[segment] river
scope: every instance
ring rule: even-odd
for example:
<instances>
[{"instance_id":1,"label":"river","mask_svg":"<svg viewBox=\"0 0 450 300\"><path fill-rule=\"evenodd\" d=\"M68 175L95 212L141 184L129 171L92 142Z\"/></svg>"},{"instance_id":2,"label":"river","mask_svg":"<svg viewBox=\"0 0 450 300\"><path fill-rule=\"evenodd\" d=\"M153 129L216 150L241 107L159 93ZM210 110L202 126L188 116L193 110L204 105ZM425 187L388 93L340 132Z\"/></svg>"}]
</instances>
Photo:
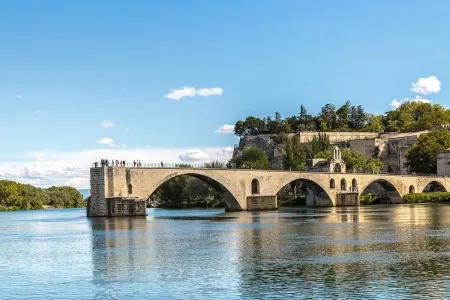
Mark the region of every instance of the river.
<instances>
[{"instance_id":1,"label":"river","mask_svg":"<svg viewBox=\"0 0 450 300\"><path fill-rule=\"evenodd\" d=\"M148 209L148 216L139 218L86 218L84 209L45 210L0 213L0 299L276 299L304 298L379 299L394 298L398 299L449 298L450 256L450 205L426 205L387 205L341 208L301 208L283 209L278 211L226 213L221 210L172 210Z\"/></svg>"}]
</instances>

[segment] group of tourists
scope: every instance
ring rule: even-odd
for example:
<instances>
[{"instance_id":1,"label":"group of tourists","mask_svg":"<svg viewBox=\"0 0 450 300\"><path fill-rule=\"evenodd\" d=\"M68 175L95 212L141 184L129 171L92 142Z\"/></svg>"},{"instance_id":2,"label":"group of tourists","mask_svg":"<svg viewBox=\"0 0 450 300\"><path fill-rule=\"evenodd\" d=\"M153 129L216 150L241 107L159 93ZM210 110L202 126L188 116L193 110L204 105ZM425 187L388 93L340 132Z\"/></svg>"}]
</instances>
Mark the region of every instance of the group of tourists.
<instances>
[{"instance_id":1,"label":"group of tourists","mask_svg":"<svg viewBox=\"0 0 450 300\"><path fill-rule=\"evenodd\" d=\"M111 160L111 166L125 166L126 164L126 162L124 161L115 160ZM100 164L103 167L107 166L106 167L110 165L110 161L107 159L101 159ZM97 167L98 167L98 162L94 162L94 166Z\"/></svg>"},{"instance_id":2,"label":"group of tourists","mask_svg":"<svg viewBox=\"0 0 450 300\"><path fill-rule=\"evenodd\" d=\"M121 161L117 160L113 160L109 161L108 159L101 159L100 164L100 166L98 162L94 162L94 167L100 167L98 166L105 167L111 166L122 167L126 167L127 165L125 161L123 160ZM143 165L141 161L142 160L133 160L133 167L142 167ZM164 167L164 163L162 162L160 163L161 167Z\"/></svg>"}]
</instances>

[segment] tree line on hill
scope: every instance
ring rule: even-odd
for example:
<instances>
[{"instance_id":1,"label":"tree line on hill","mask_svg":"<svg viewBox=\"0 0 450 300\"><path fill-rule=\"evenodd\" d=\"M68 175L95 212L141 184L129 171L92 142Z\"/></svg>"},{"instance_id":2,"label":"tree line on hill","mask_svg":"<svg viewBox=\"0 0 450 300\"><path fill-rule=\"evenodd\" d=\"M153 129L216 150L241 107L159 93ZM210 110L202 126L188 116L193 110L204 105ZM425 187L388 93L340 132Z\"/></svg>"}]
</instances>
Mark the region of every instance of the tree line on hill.
<instances>
[{"instance_id":1,"label":"tree line on hill","mask_svg":"<svg viewBox=\"0 0 450 300\"><path fill-rule=\"evenodd\" d=\"M234 131L236 135L240 136L266 134L272 134L295 133L305 131L317 131L322 132L345 131L374 132L411 132L431 129L435 126L449 123L450 119L450 110L446 109L441 105L414 101L407 101L401 104L399 107L389 111L382 115L376 115L365 112L364 108L361 105L355 106L348 101L338 109L332 104L326 104L317 115L314 116L308 113L305 106L301 105L298 115L283 118L279 112L276 112L274 118L270 116L261 119L253 116L249 116L244 120L240 120L236 122Z\"/></svg>"},{"instance_id":2,"label":"tree line on hill","mask_svg":"<svg viewBox=\"0 0 450 300\"><path fill-rule=\"evenodd\" d=\"M7 180L0 180L0 210L22 210L41 209L45 206L49 206L57 208L69 208L84 207L85 203L82 195L79 191L72 187L65 186L61 187L39 188L28 184L24 184Z\"/></svg>"}]
</instances>

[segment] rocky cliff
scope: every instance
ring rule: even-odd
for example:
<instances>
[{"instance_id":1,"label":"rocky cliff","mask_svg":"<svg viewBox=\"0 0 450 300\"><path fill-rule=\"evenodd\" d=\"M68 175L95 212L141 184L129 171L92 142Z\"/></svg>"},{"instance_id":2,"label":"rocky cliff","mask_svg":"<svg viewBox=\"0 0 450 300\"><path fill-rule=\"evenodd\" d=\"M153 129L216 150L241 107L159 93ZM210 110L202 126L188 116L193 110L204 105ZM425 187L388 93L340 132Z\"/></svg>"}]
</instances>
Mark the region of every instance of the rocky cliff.
<instances>
[{"instance_id":1,"label":"rocky cliff","mask_svg":"<svg viewBox=\"0 0 450 300\"><path fill-rule=\"evenodd\" d=\"M233 157L241 154L244 149L251 148L260 148L264 150L267 155L272 169L283 169L282 158L282 145L277 145L273 138L268 135L261 135L257 136L246 136L241 138L240 141L239 146L234 148Z\"/></svg>"}]
</instances>

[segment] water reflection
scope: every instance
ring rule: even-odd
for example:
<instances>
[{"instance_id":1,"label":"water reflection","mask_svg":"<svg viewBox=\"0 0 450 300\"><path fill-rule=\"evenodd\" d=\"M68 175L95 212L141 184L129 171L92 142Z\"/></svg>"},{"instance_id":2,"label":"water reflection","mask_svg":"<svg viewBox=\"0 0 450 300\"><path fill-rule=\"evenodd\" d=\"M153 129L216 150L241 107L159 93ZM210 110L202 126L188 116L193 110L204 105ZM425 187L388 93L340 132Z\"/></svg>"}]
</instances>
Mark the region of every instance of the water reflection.
<instances>
[{"instance_id":1,"label":"water reflection","mask_svg":"<svg viewBox=\"0 0 450 300\"><path fill-rule=\"evenodd\" d=\"M225 213L220 210L149 210L149 216L137 218L85 218L83 210L5 213L0 215L0 265L2 269L0 281L1 298L66 299L192 299L333 298L358 299L394 298L398 299L449 298L448 287L450 272L450 205L387 205L370 207L310 208L296 208L265 212L247 212Z\"/></svg>"},{"instance_id":2,"label":"water reflection","mask_svg":"<svg viewBox=\"0 0 450 300\"><path fill-rule=\"evenodd\" d=\"M441 298L448 296L445 291L449 271L449 218L443 212L443 206L405 206L358 207L317 209L300 208L275 212L246 212L229 214L216 211L157 211L148 218L100 218L91 220L93 272L94 283L98 287L96 297L133 295L125 293L118 283L128 285L145 284L148 295L169 296L213 297L219 295L231 298L284 298L288 297L373 298L398 298L424 295Z\"/></svg>"}]
</instances>

